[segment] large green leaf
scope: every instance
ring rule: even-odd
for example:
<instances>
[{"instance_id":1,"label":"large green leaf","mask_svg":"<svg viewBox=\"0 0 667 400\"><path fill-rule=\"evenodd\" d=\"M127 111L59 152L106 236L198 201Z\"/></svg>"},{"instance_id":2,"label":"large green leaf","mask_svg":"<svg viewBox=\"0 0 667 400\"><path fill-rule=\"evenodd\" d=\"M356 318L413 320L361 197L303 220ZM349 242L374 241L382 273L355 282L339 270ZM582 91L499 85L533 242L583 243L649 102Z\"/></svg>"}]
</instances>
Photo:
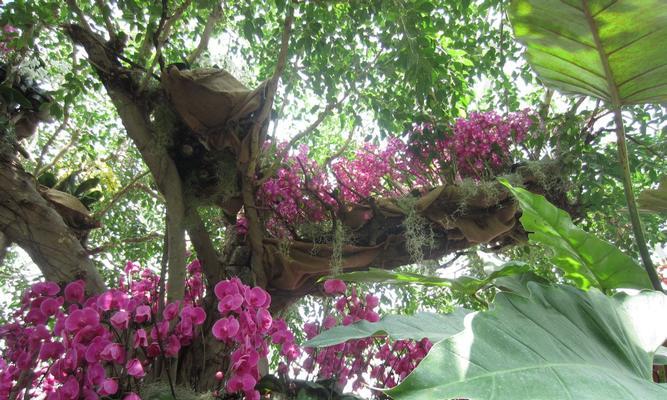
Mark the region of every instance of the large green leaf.
<instances>
[{"instance_id":1,"label":"large green leaf","mask_svg":"<svg viewBox=\"0 0 667 400\"><path fill-rule=\"evenodd\" d=\"M667 398L667 386L653 383L651 365L655 350L667 336L667 296L659 292L644 291L633 296L621 293L609 298L595 288L585 292L569 286L551 287L529 282L530 297L504 293L499 294L491 310L470 315L466 320L466 330L434 345L427 356L401 384L387 393L397 400L441 400L454 398L512 400L559 400L563 399L592 400L647 400Z\"/></svg>"},{"instance_id":2,"label":"large green leaf","mask_svg":"<svg viewBox=\"0 0 667 400\"><path fill-rule=\"evenodd\" d=\"M499 269L492 272L487 276L483 278L478 278L467 276L463 276L456 278L444 278L407 272L393 271L376 268L371 268L367 271L358 271L339 274L331 277L349 282L378 282L390 284L418 284L428 286L433 286L448 287L457 292L464 294L472 294L489 284L498 278L524 273L530 270L529 266L523 262L511 261L501 266Z\"/></svg>"},{"instance_id":3,"label":"large green leaf","mask_svg":"<svg viewBox=\"0 0 667 400\"><path fill-rule=\"evenodd\" d=\"M562 269L566 277L570 278L580 287L585 289L591 286L596 286L603 289L624 288L650 288L651 284L643 268L630 257L609 243L575 226L566 212L557 208L546 200L543 196L534 194L521 188L514 188L505 180L501 181L513 193L520 204L523 214L520 220L525 229L530 232L529 239L549 247L554 253L552 260L555 264Z\"/></svg>"},{"instance_id":4,"label":"large green leaf","mask_svg":"<svg viewBox=\"0 0 667 400\"><path fill-rule=\"evenodd\" d=\"M667 347L663 346L659 347L654 356L653 364L657 365L667 365Z\"/></svg>"},{"instance_id":5,"label":"large green leaf","mask_svg":"<svg viewBox=\"0 0 667 400\"><path fill-rule=\"evenodd\" d=\"M463 330L463 323L465 316L471 312L465 309L456 309L451 313L447 314L425 313L418 313L414 315L387 315L377 322L373 323L362 321L346 326L337 326L323 332L314 338L306 342L303 346L310 347L324 347L342 343L348 340L364 338L372 336L388 336L395 340L410 339L419 340L427 337L430 341L435 342L451 336Z\"/></svg>"},{"instance_id":6,"label":"large green leaf","mask_svg":"<svg viewBox=\"0 0 667 400\"><path fill-rule=\"evenodd\" d=\"M667 101L667 53L663 50L667 39L667 2L659 0L515 0L511 4L509 15L513 25L516 38L526 46L528 61L543 81L567 92L589 95L609 102L615 106Z\"/></svg>"}]
</instances>

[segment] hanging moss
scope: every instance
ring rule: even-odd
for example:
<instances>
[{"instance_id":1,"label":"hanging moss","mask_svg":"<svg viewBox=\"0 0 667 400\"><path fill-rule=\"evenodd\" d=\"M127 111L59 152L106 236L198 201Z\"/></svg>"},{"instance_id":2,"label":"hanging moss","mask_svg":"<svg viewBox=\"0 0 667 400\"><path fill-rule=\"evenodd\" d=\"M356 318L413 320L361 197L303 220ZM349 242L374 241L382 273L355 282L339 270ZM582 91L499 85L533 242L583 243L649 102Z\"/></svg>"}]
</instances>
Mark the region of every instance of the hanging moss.
<instances>
[{"instance_id":1,"label":"hanging moss","mask_svg":"<svg viewBox=\"0 0 667 400\"><path fill-rule=\"evenodd\" d=\"M150 116L151 124L152 124L154 137L157 145L163 148L171 148L174 143L173 137L178 134L176 131L179 123L174 110L165 103L156 107Z\"/></svg>"},{"instance_id":2,"label":"hanging moss","mask_svg":"<svg viewBox=\"0 0 667 400\"><path fill-rule=\"evenodd\" d=\"M458 184L462 196L461 201L458 207L454 212L454 215L462 215L467 212L469 203L473 198L477 201L482 200L491 204L495 203L499 200L501 193L501 185L496 180L486 181L476 181L470 178L466 178Z\"/></svg>"},{"instance_id":3,"label":"hanging moss","mask_svg":"<svg viewBox=\"0 0 667 400\"><path fill-rule=\"evenodd\" d=\"M424 249L430 249L435 247L435 236L433 230L429 221L417 212L415 205L418 199L415 197L405 197L398 200L397 204L405 215L405 217L402 224L405 230L406 248L413 263L420 264L424 263Z\"/></svg>"},{"instance_id":4,"label":"hanging moss","mask_svg":"<svg viewBox=\"0 0 667 400\"><path fill-rule=\"evenodd\" d=\"M282 238L278 243L278 248L279 254L281 254L287 261L291 260L290 251L292 241L288 238Z\"/></svg>"},{"instance_id":5,"label":"hanging moss","mask_svg":"<svg viewBox=\"0 0 667 400\"><path fill-rule=\"evenodd\" d=\"M339 223L335 225L333 233L332 254L330 262L331 272L333 274L337 274L341 272L343 261L343 246L348 242L350 235L348 231L343 224Z\"/></svg>"},{"instance_id":6,"label":"hanging moss","mask_svg":"<svg viewBox=\"0 0 667 400\"><path fill-rule=\"evenodd\" d=\"M563 190L563 183L559 169L559 162L552 160L542 160L540 161L527 161L523 167L528 173L534 177L542 188L547 192L551 192Z\"/></svg>"}]
</instances>

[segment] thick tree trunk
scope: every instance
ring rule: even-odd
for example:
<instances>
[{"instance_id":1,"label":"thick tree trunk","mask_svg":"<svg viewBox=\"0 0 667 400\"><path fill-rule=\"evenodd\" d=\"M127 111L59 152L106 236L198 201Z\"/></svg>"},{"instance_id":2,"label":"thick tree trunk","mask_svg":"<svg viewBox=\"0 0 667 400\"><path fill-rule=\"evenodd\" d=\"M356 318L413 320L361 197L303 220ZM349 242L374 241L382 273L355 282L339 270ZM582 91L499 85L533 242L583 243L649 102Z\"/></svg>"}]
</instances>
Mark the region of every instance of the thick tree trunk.
<instances>
[{"instance_id":1,"label":"thick tree trunk","mask_svg":"<svg viewBox=\"0 0 667 400\"><path fill-rule=\"evenodd\" d=\"M34 178L25 172L16 162L7 161L0 164L0 221L0 231L4 233L9 241L17 244L27 252L43 274L46 280L62 283L70 282L79 279L86 279L88 292L96 293L105 289L101 275L87 255L85 250L78 239L65 223L63 219L37 191Z\"/></svg>"},{"instance_id":2,"label":"thick tree trunk","mask_svg":"<svg viewBox=\"0 0 667 400\"><path fill-rule=\"evenodd\" d=\"M164 145L158 139L158 135L165 132L156 132L150 121L149 115L151 111L148 92L139 95L137 86L128 70L122 67L111 50L105 46L102 37L83 27L76 25L71 25L65 28L74 41L82 45L87 52L92 65L98 74L130 137L140 152L165 200L167 211L168 273L170 282L183 282L185 278L185 206L183 198L182 181L176 166ZM168 286L167 301L175 301L183 298L184 284L173 284Z\"/></svg>"}]
</instances>

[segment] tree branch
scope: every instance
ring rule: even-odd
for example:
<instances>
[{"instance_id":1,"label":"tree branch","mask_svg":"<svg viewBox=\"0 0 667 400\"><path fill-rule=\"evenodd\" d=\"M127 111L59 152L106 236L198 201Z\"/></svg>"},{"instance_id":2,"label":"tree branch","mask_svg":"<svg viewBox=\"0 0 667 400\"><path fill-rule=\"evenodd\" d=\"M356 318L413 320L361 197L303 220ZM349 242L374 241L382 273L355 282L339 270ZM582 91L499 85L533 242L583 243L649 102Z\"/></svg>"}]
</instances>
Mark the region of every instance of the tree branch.
<instances>
[{"instance_id":1,"label":"tree branch","mask_svg":"<svg viewBox=\"0 0 667 400\"><path fill-rule=\"evenodd\" d=\"M284 152L289 151L297 142L314 131L334 109L340 108L348 97L352 94L357 92L356 86L344 95L341 99L329 104L319 113L317 118L303 131L294 136L290 141ZM375 56L368 67L361 73L362 80L367 76L368 72L374 68L383 52L381 49Z\"/></svg>"},{"instance_id":2,"label":"tree branch","mask_svg":"<svg viewBox=\"0 0 667 400\"><path fill-rule=\"evenodd\" d=\"M130 137L136 145L151 173L160 191L164 195L167 211L168 247L169 253L168 274L172 284L168 286L167 299L170 302L182 299L184 294L185 268L185 232L183 223L185 210L183 201L182 182L175 163L168 154L166 148L157 141L158 133L154 131L149 118L150 112L148 103L137 97L136 92L137 86L129 72L121 66L114 53L104 46L97 35L87 31L76 25L65 26L66 31L75 43L79 43L86 49L90 61L105 87Z\"/></svg>"},{"instance_id":3,"label":"tree branch","mask_svg":"<svg viewBox=\"0 0 667 400\"><path fill-rule=\"evenodd\" d=\"M51 161L50 163L46 165L42 168L36 169L34 172L35 176L39 176L42 172L50 169L63 157L76 142L78 140L80 133L77 129L72 135L69 143L61 149Z\"/></svg>"},{"instance_id":4,"label":"tree branch","mask_svg":"<svg viewBox=\"0 0 667 400\"><path fill-rule=\"evenodd\" d=\"M201 261L203 271L207 281L208 286L212 289L222 278L223 270L219 260L218 255L208 232L197 210L190 205L187 215L189 216L186 221L187 231L197 254L197 258Z\"/></svg>"},{"instance_id":5,"label":"tree branch","mask_svg":"<svg viewBox=\"0 0 667 400\"><path fill-rule=\"evenodd\" d=\"M293 137L289 142L285 150L285 151L289 151L296 143L306 136L311 134L331 113L334 109L339 108L348 97L350 93L348 92L345 96L336 102L327 104L327 106L319 113L317 118L304 130Z\"/></svg>"},{"instance_id":6,"label":"tree branch","mask_svg":"<svg viewBox=\"0 0 667 400\"><path fill-rule=\"evenodd\" d=\"M93 219L99 220L103 216L128 192L133 188L140 179L147 175L151 171L145 171L136 176L124 187L116 193L108 204L101 210L97 212L93 215Z\"/></svg>"},{"instance_id":7,"label":"tree branch","mask_svg":"<svg viewBox=\"0 0 667 400\"><path fill-rule=\"evenodd\" d=\"M7 237L1 230L0 233L0 266L3 266L6 255L10 245L11 245L8 238Z\"/></svg>"},{"instance_id":8,"label":"tree branch","mask_svg":"<svg viewBox=\"0 0 667 400\"><path fill-rule=\"evenodd\" d=\"M109 35L110 41L114 42L116 39L116 33L112 22L110 16L111 13L109 7L105 4L103 0L94 0L102 16L104 23Z\"/></svg>"},{"instance_id":9,"label":"tree branch","mask_svg":"<svg viewBox=\"0 0 667 400\"><path fill-rule=\"evenodd\" d=\"M248 235L252 252L251 267L257 285L266 286L267 278L263 268L263 230L254 199L255 193L255 183L262 131L266 128L271 111L279 80L285 68L288 52L294 12L294 8L289 3L287 15L285 19L279 55L273 75L266 84L264 103L257 116L244 142L247 147L248 159L246 164L242 166L244 170L242 174L242 195L246 216L248 220Z\"/></svg>"},{"instance_id":10,"label":"tree branch","mask_svg":"<svg viewBox=\"0 0 667 400\"><path fill-rule=\"evenodd\" d=\"M163 64L161 48L166 41L169 35L174 22L179 19L191 4L193 0L186 0L180 7L175 10L173 15L167 18L168 8L168 0L162 0L162 11L156 31L151 35L147 35L147 42L149 37L151 38L154 49L155 48L156 54L147 70L148 74L144 78L139 85L139 91L144 91L148 84L148 82L153 73L155 67L158 62L160 63L160 67L163 68ZM150 43L145 42L140 54L147 53L150 48Z\"/></svg>"},{"instance_id":11,"label":"tree branch","mask_svg":"<svg viewBox=\"0 0 667 400\"><path fill-rule=\"evenodd\" d=\"M648 152L656 157L660 159L664 159L665 155L661 155L650 147L633 136L626 133L625 137Z\"/></svg>"},{"instance_id":12,"label":"tree branch","mask_svg":"<svg viewBox=\"0 0 667 400\"><path fill-rule=\"evenodd\" d=\"M154 232L143 236L121 239L117 241L111 241L87 251L88 255L93 255L108 251L120 244L132 244L141 243L164 237L162 236L164 235Z\"/></svg>"},{"instance_id":13,"label":"tree branch","mask_svg":"<svg viewBox=\"0 0 667 400\"><path fill-rule=\"evenodd\" d=\"M215 26L222 18L224 14L222 6L219 3L214 10L210 13L206 23L199 42L197 46L192 53L188 56L187 60L188 64L192 65L201 54L208 46L209 40Z\"/></svg>"},{"instance_id":14,"label":"tree branch","mask_svg":"<svg viewBox=\"0 0 667 400\"><path fill-rule=\"evenodd\" d=\"M355 131L356 131L357 126L355 123L355 128L351 129L346 140L340 148L333 154L328 157L327 158L323 164L325 168L329 166L335 159L339 157L346 151L354 136Z\"/></svg>"},{"instance_id":15,"label":"tree branch","mask_svg":"<svg viewBox=\"0 0 667 400\"><path fill-rule=\"evenodd\" d=\"M80 8L77 3L76 0L66 0L66 2L70 8L78 18L79 22L83 27L87 31L92 33L93 32L90 26L86 20L85 15Z\"/></svg>"},{"instance_id":16,"label":"tree branch","mask_svg":"<svg viewBox=\"0 0 667 400\"><path fill-rule=\"evenodd\" d=\"M13 162L5 162L0 167L0 231L4 232L8 240L17 244L25 250L40 269L45 279L61 283L73 281L82 278L86 280L87 290L91 293L98 293L104 290L104 283L101 276L77 238L69 229L61 217L36 190L34 179L17 164Z\"/></svg>"},{"instance_id":17,"label":"tree branch","mask_svg":"<svg viewBox=\"0 0 667 400\"><path fill-rule=\"evenodd\" d=\"M34 171L34 175L38 176L42 169L43 163L44 158L49 149L53 144L60 133L65 129L68 124L70 115L69 113L70 103L68 100L64 105L63 115L63 119L62 123L58 126L52 135L47 141L42 148L35 167Z\"/></svg>"}]
</instances>

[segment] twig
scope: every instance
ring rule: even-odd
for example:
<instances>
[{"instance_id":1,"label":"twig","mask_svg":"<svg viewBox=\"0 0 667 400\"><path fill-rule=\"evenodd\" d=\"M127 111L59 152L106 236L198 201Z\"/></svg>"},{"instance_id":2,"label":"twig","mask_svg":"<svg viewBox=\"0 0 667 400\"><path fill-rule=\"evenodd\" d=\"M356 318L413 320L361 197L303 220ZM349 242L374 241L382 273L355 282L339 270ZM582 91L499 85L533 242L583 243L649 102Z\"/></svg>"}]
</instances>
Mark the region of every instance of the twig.
<instances>
[{"instance_id":1,"label":"twig","mask_svg":"<svg viewBox=\"0 0 667 400\"><path fill-rule=\"evenodd\" d=\"M296 143L306 136L312 133L324 120L334 109L340 107L345 100L346 100L350 93L348 92L344 97L337 101L333 103L329 103L318 115L316 119L304 130L293 137L289 142L286 148L285 147L285 152L289 151Z\"/></svg>"},{"instance_id":2,"label":"twig","mask_svg":"<svg viewBox=\"0 0 667 400\"><path fill-rule=\"evenodd\" d=\"M37 176L42 172L50 169L65 155L78 139L81 131L76 130L72 135L70 142L64 147L59 151L49 164L40 169L35 171L34 175Z\"/></svg>"},{"instance_id":3,"label":"twig","mask_svg":"<svg viewBox=\"0 0 667 400\"><path fill-rule=\"evenodd\" d=\"M286 153L300 140L314 131L334 109L341 107L347 98L354 93L359 92L355 87L349 91L339 100L334 103L330 103L319 113L317 118L303 131L294 136L290 141L284 151ZM384 50L380 50L375 56L368 67L364 69L364 71L361 75L359 80L363 81L370 71L373 70Z\"/></svg>"},{"instance_id":4,"label":"twig","mask_svg":"<svg viewBox=\"0 0 667 400\"><path fill-rule=\"evenodd\" d=\"M164 60L159 60L162 58L161 47L166 41L174 22L179 19L192 2L192 0L187 0L178 8L177 8L172 16L167 18L165 13L168 7L167 0L162 0L163 8L160 20L158 27L151 38L156 51L156 55L151 62L150 66L146 70L149 74L139 83L139 91L143 92L147 87L150 75L155 76L153 72L156 63L160 62L161 69L164 69ZM145 42L140 54L148 52L150 45ZM161 80L158 76L157 80Z\"/></svg>"},{"instance_id":5,"label":"twig","mask_svg":"<svg viewBox=\"0 0 667 400\"><path fill-rule=\"evenodd\" d=\"M163 41L160 40L164 28L167 22L168 16L168 0L162 0L162 7L161 14L157 29L153 36L153 43L155 48L156 54L155 58L160 66L160 70L164 70L164 59L162 54L161 47Z\"/></svg>"},{"instance_id":6,"label":"twig","mask_svg":"<svg viewBox=\"0 0 667 400\"><path fill-rule=\"evenodd\" d=\"M658 153L649 146L635 138L634 136L629 135L626 133L625 137L648 152L656 157L657 157L662 160L665 156Z\"/></svg>"},{"instance_id":7,"label":"twig","mask_svg":"<svg viewBox=\"0 0 667 400\"><path fill-rule=\"evenodd\" d=\"M85 18L85 15L79 7L76 2L76 0L66 0L66 2L75 14L80 22L83 26L83 28L89 32L93 32L93 31L88 23Z\"/></svg>"},{"instance_id":8,"label":"twig","mask_svg":"<svg viewBox=\"0 0 667 400\"><path fill-rule=\"evenodd\" d=\"M134 187L148 194L160 202L165 203L165 200L161 193L157 192L150 188L146 185L140 182L134 183Z\"/></svg>"},{"instance_id":9,"label":"twig","mask_svg":"<svg viewBox=\"0 0 667 400\"><path fill-rule=\"evenodd\" d=\"M153 240L159 238L163 237L163 235L156 232L154 232L144 236L122 239L118 241L111 241L104 244L95 248L88 250L86 254L93 255L98 254L109 250L120 244L141 243Z\"/></svg>"},{"instance_id":10,"label":"twig","mask_svg":"<svg viewBox=\"0 0 667 400\"><path fill-rule=\"evenodd\" d=\"M127 192L133 188L138 181L150 172L146 170L133 178L127 185L120 190L114 195L109 203L101 210L95 213L93 217L95 219L99 219L109 211Z\"/></svg>"},{"instance_id":11,"label":"twig","mask_svg":"<svg viewBox=\"0 0 667 400\"><path fill-rule=\"evenodd\" d=\"M95 2L100 11L102 15L103 21L107 30L109 34L110 41L115 42L116 38L116 34L110 16L111 13L109 7L101 0L95 0Z\"/></svg>"},{"instance_id":12,"label":"twig","mask_svg":"<svg viewBox=\"0 0 667 400\"><path fill-rule=\"evenodd\" d=\"M451 267L454 263L458 259L463 256L466 256L470 253L467 251L460 251L462 252L457 252L452 259L438 266L437 269L443 269Z\"/></svg>"},{"instance_id":13,"label":"twig","mask_svg":"<svg viewBox=\"0 0 667 400\"><path fill-rule=\"evenodd\" d=\"M222 18L224 14L222 6L219 3L214 10L210 13L207 20L199 42L197 46L193 52L188 56L187 60L188 64L192 65L201 54L208 46L208 43L210 39L210 36L215 26Z\"/></svg>"},{"instance_id":14,"label":"twig","mask_svg":"<svg viewBox=\"0 0 667 400\"><path fill-rule=\"evenodd\" d=\"M63 119L61 123L47 141L42 148L34 170L34 175L38 176L42 169L44 158L49 149L53 144L58 136L67 126L69 121L70 115L69 110L70 104L69 100L64 104Z\"/></svg>"},{"instance_id":15,"label":"twig","mask_svg":"<svg viewBox=\"0 0 667 400\"><path fill-rule=\"evenodd\" d=\"M353 129L351 129L349 134L346 140L340 148L333 154L326 158L323 164L326 169L330 164L333 161L337 158L341 156L347 149L352 140L358 126L359 125L355 125Z\"/></svg>"},{"instance_id":16,"label":"twig","mask_svg":"<svg viewBox=\"0 0 667 400\"><path fill-rule=\"evenodd\" d=\"M266 85L264 103L257 116L249 132L248 153L248 159L245 171L242 175L242 196L248 224L250 246L252 251L251 266L255 279L259 285L267 285L267 279L263 269L262 261L263 257L263 231L255 203L255 186L257 162L259 156L260 136L264 128L268 126L268 121L271 111L279 80L284 70L288 54L294 12L294 8L289 4L286 18L285 18L280 50L274 73Z\"/></svg>"}]
</instances>

